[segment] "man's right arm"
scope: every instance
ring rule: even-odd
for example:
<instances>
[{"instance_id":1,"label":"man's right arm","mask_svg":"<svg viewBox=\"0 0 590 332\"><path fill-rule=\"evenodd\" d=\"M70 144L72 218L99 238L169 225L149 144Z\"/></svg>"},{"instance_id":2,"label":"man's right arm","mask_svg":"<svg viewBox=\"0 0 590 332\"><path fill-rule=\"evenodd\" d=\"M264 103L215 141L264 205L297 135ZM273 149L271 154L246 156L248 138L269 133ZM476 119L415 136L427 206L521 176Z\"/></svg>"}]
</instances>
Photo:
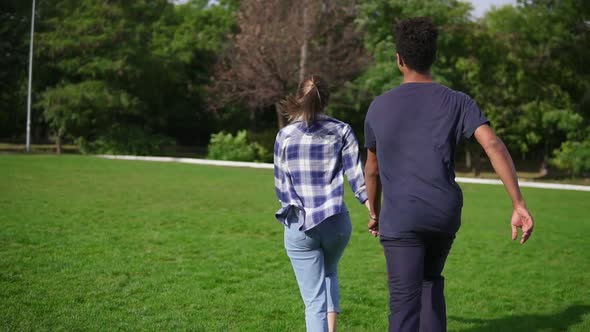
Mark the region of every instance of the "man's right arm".
<instances>
[{"instance_id":1,"label":"man's right arm","mask_svg":"<svg viewBox=\"0 0 590 332\"><path fill-rule=\"evenodd\" d=\"M512 239L515 240L518 234L517 229L522 228L522 237L520 243L524 244L528 239L532 233L534 225L534 221L527 208L523 197L520 190L513 161L506 147L500 138L496 136L494 132L489 125L485 124L478 127L475 131L474 135L476 139L485 151L495 171L502 181L512 201L513 211L511 220L512 234Z\"/></svg>"},{"instance_id":2,"label":"man's right arm","mask_svg":"<svg viewBox=\"0 0 590 332\"><path fill-rule=\"evenodd\" d=\"M367 149L367 160L365 166L365 183L368 199L368 205L370 219L368 224L368 228L372 235L377 236L378 234L378 220L381 207L381 184L379 174L379 169L376 151L373 147L372 148Z\"/></svg>"}]
</instances>

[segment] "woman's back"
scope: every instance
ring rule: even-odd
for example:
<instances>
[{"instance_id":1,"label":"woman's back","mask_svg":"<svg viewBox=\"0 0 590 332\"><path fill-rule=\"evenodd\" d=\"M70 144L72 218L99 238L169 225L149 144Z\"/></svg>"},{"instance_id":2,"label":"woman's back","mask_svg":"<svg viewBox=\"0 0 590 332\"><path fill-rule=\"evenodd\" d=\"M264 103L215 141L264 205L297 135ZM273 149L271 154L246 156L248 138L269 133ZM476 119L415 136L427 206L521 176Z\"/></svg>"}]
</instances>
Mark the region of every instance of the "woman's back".
<instances>
[{"instance_id":1,"label":"woman's back","mask_svg":"<svg viewBox=\"0 0 590 332\"><path fill-rule=\"evenodd\" d=\"M343 175L345 173L358 201L364 202L366 198L363 175L359 157L358 144L352 130L348 124L325 115L320 115L309 125L301 121L295 121L281 130L277 136L275 144L275 166L279 168L279 173L275 172L277 194L281 202L300 208L305 213L301 226L303 230L311 229L325 219L335 214L342 212L344 191L343 186L344 182Z\"/></svg>"}]
</instances>

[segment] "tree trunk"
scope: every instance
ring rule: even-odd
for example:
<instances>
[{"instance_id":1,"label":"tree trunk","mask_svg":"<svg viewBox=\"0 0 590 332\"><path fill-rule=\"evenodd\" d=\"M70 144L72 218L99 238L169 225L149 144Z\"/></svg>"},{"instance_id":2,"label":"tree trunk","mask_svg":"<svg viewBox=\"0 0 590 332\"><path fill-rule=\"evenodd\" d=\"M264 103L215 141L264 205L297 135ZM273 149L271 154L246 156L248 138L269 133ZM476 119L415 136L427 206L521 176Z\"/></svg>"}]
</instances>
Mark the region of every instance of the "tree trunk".
<instances>
[{"instance_id":1,"label":"tree trunk","mask_svg":"<svg viewBox=\"0 0 590 332\"><path fill-rule=\"evenodd\" d=\"M250 109L249 112L249 128L251 131L255 131L256 129L256 110L254 109Z\"/></svg>"},{"instance_id":2,"label":"tree trunk","mask_svg":"<svg viewBox=\"0 0 590 332\"><path fill-rule=\"evenodd\" d=\"M475 177L479 177L481 172L481 153L479 149L476 149L476 152L474 153L473 166L473 173Z\"/></svg>"},{"instance_id":3,"label":"tree trunk","mask_svg":"<svg viewBox=\"0 0 590 332\"><path fill-rule=\"evenodd\" d=\"M543 177L547 176L548 172L549 151L549 146L547 142L544 147L543 160L541 164L539 172L541 177Z\"/></svg>"},{"instance_id":4,"label":"tree trunk","mask_svg":"<svg viewBox=\"0 0 590 332\"><path fill-rule=\"evenodd\" d=\"M301 46L300 53L299 79L300 85L306 77L306 71L308 56L309 29L308 6L308 0L302 0L303 14L303 42Z\"/></svg>"},{"instance_id":5,"label":"tree trunk","mask_svg":"<svg viewBox=\"0 0 590 332\"><path fill-rule=\"evenodd\" d=\"M471 171L472 169L471 150L468 144L466 144L465 147L465 165L468 170Z\"/></svg>"},{"instance_id":6,"label":"tree trunk","mask_svg":"<svg viewBox=\"0 0 590 332\"><path fill-rule=\"evenodd\" d=\"M62 134L58 133L56 135L56 154L60 155L62 152L62 142L61 135Z\"/></svg>"},{"instance_id":7,"label":"tree trunk","mask_svg":"<svg viewBox=\"0 0 590 332\"><path fill-rule=\"evenodd\" d=\"M548 175L549 172L548 167L548 163L546 159L544 159L541 164L539 172L540 177L544 177Z\"/></svg>"}]
</instances>

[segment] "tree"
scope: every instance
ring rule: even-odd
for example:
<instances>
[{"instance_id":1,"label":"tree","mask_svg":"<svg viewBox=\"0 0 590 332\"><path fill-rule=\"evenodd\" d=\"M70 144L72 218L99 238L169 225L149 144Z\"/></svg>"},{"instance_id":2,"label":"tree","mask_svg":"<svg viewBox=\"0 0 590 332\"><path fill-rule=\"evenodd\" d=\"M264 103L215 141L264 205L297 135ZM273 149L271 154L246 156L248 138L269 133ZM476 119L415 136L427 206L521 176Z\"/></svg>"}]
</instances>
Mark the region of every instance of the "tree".
<instances>
[{"instance_id":1,"label":"tree","mask_svg":"<svg viewBox=\"0 0 590 332\"><path fill-rule=\"evenodd\" d=\"M37 106L42 108L48 123L54 131L58 145L64 137L84 143L87 148L111 145L139 153L155 153L160 142L170 142L164 136L173 137L184 143L207 142L210 119L206 111L203 86L207 84L221 44L233 24L230 7L232 3L209 6L206 0L194 0L178 7L165 0L109 2L87 0L81 3L69 0L60 0L58 6L45 5L41 10L42 16L37 55L50 75ZM131 142L136 142L139 148L133 148Z\"/></svg>"},{"instance_id":2,"label":"tree","mask_svg":"<svg viewBox=\"0 0 590 332\"><path fill-rule=\"evenodd\" d=\"M30 8L17 1L3 1L0 5L0 46L1 53L0 58L0 137L5 138L23 135L25 130L25 109L26 91L23 87L25 77L28 63L28 39L30 28Z\"/></svg>"},{"instance_id":3,"label":"tree","mask_svg":"<svg viewBox=\"0 0 590 332\"><path fill-rule=\"evenodd\" d=\"M470 5L455 0L433 1L372 0L363 2L358 22L366 33L365 46L376 60L363 75L341 92L342 97L335 109L337 115L354 114L352 123L357 132L362 132L362 120L372 98L399 84L402 80L395 63L395 44L392 33L394 23L409 16L430 16L440 29L438 58L433 68L434 80L471 95L490 119L493 126L512 151L517 151L528 158L540 156L546 162L552 151L565 141L581 142L590 117L586 101L590 90L588 68L583 62L590 57L589 48L588 2L580 0L566 1L521 1L518 6L506 6L495 9L478 21L469 17ZM462 146L468 160L475 153L474 164L477 164L479 152L473 143Z\"/></svg>"},{"instance_id":4,"label":"tree","mask_svg":"<svg viewBox=\"0 0 590 332\"><path fill-rule=\"evenodd\" d=\"M209 5L207 0L193 0L182 5L178 5L168 9L154 26L153 42L150 50L154 56L164 63L165 73L161 73L158 80L164 77L168 78L165 84L159 84L156 91L150 93L156 107L166 109L166 119L159 130L175 138L182 144L206 144L212 132L216 127L213 115L208 109L205 87L209 84L217 58L230 32L235 28L235 24L233 15L237 5L232 1L220 1L215 5Z\"/></svg>"},{"instance_id":5,"label":"tree","mask_svg":"<svg viewBox=\"0 0 590 332\"><path fill-rule=\"evenodd\" d=\"M590 30L586 20L590 12L588 3L584 1L521 1L518 7L503 7L490 12L485 18L483 38L495 46L478 55L479 68L488 68L476 74L471 84L478 87L479 94L478 99L501 130L509 146L525 155L539 155L543 161L542 170L546 172L545 168L553 150L559 147L563 141L580 139L589 112L582 108L582 101L590 86L590 72L584 62L590 56L590 52L586 46L590 41Z\"/></svg>"},{"instance_id":6,"label":"tree","mask_svg":"<svg viewBox=\"0 0 590 332\"><path fill-rule=\"evenodd\" d=\"M44 91L38 104L44 109L44 113L55 134L58 148L64 135L76 139L93 140L107 137L120 127L144 128L146 135L150 135L150 126L160 120L161 115L146 106L141 97L150 78L158 76L150 74L161 69L161 64L148 52L151 36L151 26L169 4L165 0L107 3L96 1L61 1L54 15L43 17L44 30L39 35L37 53L45 62L47 67L59 78Z\"/></svg>"},{"instance_id":7,"label":"tree","mask_svg":"<svg viewBox=\"0 0 590 332\"><path fill-rule=\"evenodd\" d=\"M364 117L373 98L400 84L403 79L397 68L395 52L394 27L397 22L410 17L419 16L427 16L432 18L434 22L440 29L438 58L433 67L433 73L437 81L448 85L456 89L466 89L464 77L468 74L468 69L460 67L461 61L467 61L471 55L467 52L473 29L474 23L470 20L469 13L471 8L469 4L455 0L439 0L417 1L393 0L370 0L362 2L358 19L361 30L365 32L364 42L366 48L373 58L371 65L362 75L352 82L345 85L345 89L339 90L330 107L333 114L340 118L346 119L353 127L358 136L362 137Z\"/></svg>"},{"instance_id":8,"label":"tree","mask_svg":"<svg viewBox=\"0 0 590 332\"><path fill-rule=\"evenodd\" d=\"M364 68L366 58L363 53L361 36L356 29L356 1L334 1L330 0L316 1L306 0L302 2L274 0L269 1L253 0L241 1L237 19L239 31L226 51L225 56L218 64L214 81L210 89L214 94L213 106L218 107L234 103L244 103L250 111L250 121L255 122L255 112L268 107L275 107L280 127L284 125L277 102L286 95L294 92L301 79L310 73L322 75L333 86L338 86L358 75Z\"/></svg>"}]
</instances>

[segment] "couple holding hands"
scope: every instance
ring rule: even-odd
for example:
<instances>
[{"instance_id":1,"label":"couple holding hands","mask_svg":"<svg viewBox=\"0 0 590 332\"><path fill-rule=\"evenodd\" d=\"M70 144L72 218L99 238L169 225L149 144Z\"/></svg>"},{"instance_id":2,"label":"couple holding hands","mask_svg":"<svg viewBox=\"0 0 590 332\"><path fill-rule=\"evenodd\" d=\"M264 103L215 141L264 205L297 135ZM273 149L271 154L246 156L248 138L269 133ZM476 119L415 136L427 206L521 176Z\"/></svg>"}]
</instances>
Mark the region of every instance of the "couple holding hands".
<instances>
[{"instance_id":1,"label":"couple holding hands","mask_svg":"<svg viewBox=\"0 0 590 332\"><path fill-rule=\"evenodd\" d=\"M378 236L386 258L390 302L389 331L446 331L446 314L442 271L456 234L461 224L462 191L455 181L454 156L456 147L461 140L474 136L485 151L513 203L511 222L513 241L517 238L517 229L522 229L521 245L532 235L534 223L520 191L512 159L504 144L495 134L474 100L467 95L434 82L429 71L436 58L438 31L429 18L412 18L400 22L395 29L397 65L403 76L402 84L373 99L366 115L364 133L367 158L363 173L358 144L350 125L323 114L329 99L328 84L316 75L302 82L296 97L286 97L282 105L291 122L277 134L274 150L274 172L276 193L281 205L275 216L284 226L284 244L292 265L304 303L307 331L336 331L336 318L339 311L338 263L351 236L351 221L343 199L345 174L358 202L366 206L369 212L368 230L371 235Z\"/></svg>"}]
</instances>

